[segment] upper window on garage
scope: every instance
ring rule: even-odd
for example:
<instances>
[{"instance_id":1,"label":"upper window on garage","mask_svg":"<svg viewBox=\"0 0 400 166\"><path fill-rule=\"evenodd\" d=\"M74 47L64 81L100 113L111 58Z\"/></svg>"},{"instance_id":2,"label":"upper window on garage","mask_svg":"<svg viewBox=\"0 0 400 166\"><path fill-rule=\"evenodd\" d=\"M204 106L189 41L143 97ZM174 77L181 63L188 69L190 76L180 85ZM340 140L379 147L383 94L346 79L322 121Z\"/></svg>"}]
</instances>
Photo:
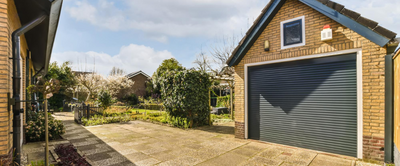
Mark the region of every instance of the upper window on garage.
<instances>
[{"instance_id":1,"label":"upper window on garage","mask_svg":"<svg viewBox=\"0 0 400 166\"><path fill-rule=\"evenodd\" d=\"M285 49L288 48L301 46L305 45L305 20L304 15L300 17L295 18L288 20L282 21L281 24L281 49Z\"/></svg>"}]
</instances>

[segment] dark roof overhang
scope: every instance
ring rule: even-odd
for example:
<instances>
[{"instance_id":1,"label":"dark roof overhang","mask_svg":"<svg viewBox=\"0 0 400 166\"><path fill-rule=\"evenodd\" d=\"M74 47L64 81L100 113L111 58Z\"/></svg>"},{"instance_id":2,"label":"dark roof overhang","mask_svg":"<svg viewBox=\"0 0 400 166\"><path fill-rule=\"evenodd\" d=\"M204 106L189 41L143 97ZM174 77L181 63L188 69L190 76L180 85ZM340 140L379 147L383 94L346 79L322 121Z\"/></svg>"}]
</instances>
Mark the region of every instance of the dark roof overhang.
<instances>
[{"instance_id":1,"label":"dark roof overhang","mask_svg":"<svg viewBox=\"0 0 400 166\"><path fill-rule=\"evenodd\" d=\"M28 23L44 13L49 16L41 23L26 33L25 34L26 41L30 52L31 52L31 59L33 63L33 66L36 72L43 68L44 75L47 72L53 47L55 37L58 25L61 9L63 0L14 0L19 18L22 26Z\"/></svg>"},{"instance_id":2,"label":"dark roof overhang","mask_svg":"<svg viewBox=\"0 0 400 166\"><path fill-rule=\"evenodd\" d=\"M140 71L133 72L126 75L127 78L132 78L140 74L144 75L145 77L150 78L150 76L145 73L144 72L140 70Z\"/></svg>"},{"instance_id":3,"label":"dark roof overhang","mask_svg":"<svg viewBox=\"0 0 400 166\"><path fill-rule=\"evenodd\" d=\"M378 45L382 47L393 41L397 34L378 25L378 23L363 17L359 14L353 11L346 8L342 5L328 0L298 0L307 5L339 23L345 26ZM231 57L228 59L227 64L231 66L237 65L244 56L261 33L264 28L269 24L273 17L283 4L286 0L271 0L267 6L263 10L261 14L257 19L253 25L248 31L242 40L232 53Z\"/></svg>"}]
</instances>

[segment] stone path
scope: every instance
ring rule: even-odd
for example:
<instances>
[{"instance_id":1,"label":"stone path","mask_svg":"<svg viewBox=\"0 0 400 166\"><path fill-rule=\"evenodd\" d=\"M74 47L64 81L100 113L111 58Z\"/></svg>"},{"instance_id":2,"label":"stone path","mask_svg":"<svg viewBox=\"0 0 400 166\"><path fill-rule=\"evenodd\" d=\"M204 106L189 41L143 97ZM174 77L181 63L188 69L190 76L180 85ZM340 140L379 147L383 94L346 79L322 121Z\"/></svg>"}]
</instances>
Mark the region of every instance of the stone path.
<instances>
[{"instance_id":1,"label":"stone path","mask_svg":"<svg viewBox=\"0 0 400 166\"><path fill-rule=\"evenodd\" d=\"M67 133L63 136L70 141L92 161L93 165L156 165L165 166L170 165L172 166L179 165L266 165L287 166L296 165L304 165L317 166L324 165L328 166L357 165L362 166L375 165L358 161L353 158L336 157L307 150L273 144L241 139L235 139L233 133L233 123L227 123L223 125L202 127L197 129L185 130L139 121L134 121L124 124L110 124L99 126L85 127L75 124L71 113L56 113L56 118L62 120L65 124L67 128Z\"/></svg>"}]
</instances>

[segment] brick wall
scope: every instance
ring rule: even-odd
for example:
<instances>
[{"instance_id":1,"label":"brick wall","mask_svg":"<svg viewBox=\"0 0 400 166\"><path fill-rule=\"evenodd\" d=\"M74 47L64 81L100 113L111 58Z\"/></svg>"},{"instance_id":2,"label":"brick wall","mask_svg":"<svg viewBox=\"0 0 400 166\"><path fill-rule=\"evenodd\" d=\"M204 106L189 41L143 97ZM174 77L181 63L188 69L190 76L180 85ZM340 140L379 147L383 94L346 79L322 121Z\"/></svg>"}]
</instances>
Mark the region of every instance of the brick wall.
<instances>
[{"instance_id":1,"label":"brick wall","mask_svg":"<svg viewBox=\"0 0 400 166\"><path fill-rule=\"evenodd\" d=\"M12 154L12 134L9 133L12 132L12 111L9 112L7 106L8 99L7 98L7 93L10 93L12 96L12 61L8 58L12 56L12 48L11 35L13 31L17 29L21 26L16 9L15 5L13 0L0 0L0 158L10 158ZM24 36L21 36L21 61L25 62L26 53L27 47L26 41ZM22 74L23 81L25 80L25 70ZM23 91L24 93L25 84L23 83ZM24 97L26 94L20 94ZM12 107L9 109L12 110Z\"/></svg>"},{"instance_id":2,"label":"brick wall","mask_svg":"<svg viewBox=\"0 0 400 166\"><path fill-rule=\"evenodd\" d=\"M353 31L329 18L315 10L305 5L297 0L287 0L285 3L249 50L239 64L235 66L235 89L236 93L235 104L235 118L236 124L240 124L245 122L244 116L245 112L244 89L244 64L288 58L331 52L356 48L362 48L362 58L363 64L362 68L363 76L363 112L364 158L369 158L383 160L383 140L379 144L371 144L367 142L373 142L377 139L380 140L384 138L384 57L386 54L386 48L383 48L370 41ZM305 16L306 46L297 47L281 50L280 47L280 22L286 20L302 16ZM325 24L331 25L333 33L333 40L325 42L320 41L320 33ZM244 125L238 125L235 130L239 132L234 135L239 138L243 138L244 134L243 130ZM266 52L263 50L265 40L270 40L270 51Z\"/></svg>"},{"instance_id":3,"label":"brick wall","mask_svg":"<svg viewBox=\"0 0 400 166\"><path fill-rule=\"evenodd\" d=\"M10 75L9 71L11 66L10 65L10 60L8 59L9 55L8 53L9 51L8 47L9 37L9 33L7 15L7 0L0 0L0 157L8 154L10 148L9 141L9 129L10 124L9 117L10 115L7 110L7 93L10 92L10 85L9 79Z\"/></svg>"},{"instance_id":4,"label":"brick wall","mask_svg":"<svg viewBox=\"0 0 400 166\"><path fill-rule=\"evenodd\" d=\"M134 93L138 96L143 96L147 93L145 93L147 77L141 74L140 74L133 77L129 79L133 81L134 81L134 85L132 87Z\"/></svg>"}]
</instances>

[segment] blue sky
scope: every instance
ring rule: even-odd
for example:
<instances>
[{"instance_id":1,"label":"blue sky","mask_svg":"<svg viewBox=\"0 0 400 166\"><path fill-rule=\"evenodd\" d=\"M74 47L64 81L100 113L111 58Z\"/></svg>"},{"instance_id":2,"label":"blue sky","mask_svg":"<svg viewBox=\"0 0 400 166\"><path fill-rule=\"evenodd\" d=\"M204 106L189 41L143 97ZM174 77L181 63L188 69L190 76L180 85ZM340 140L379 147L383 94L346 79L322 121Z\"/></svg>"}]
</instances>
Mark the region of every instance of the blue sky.
<instances>
[{"instance_id":1,"label":"blue sky","mask_svg":"<svg viewBox=\"0 0 400 166\"><path fill-rule=\"evenodd\" d=\"M201 51L208 53L214 45L219 45L222 38L234 36L241 37L247 30L269 0L146 0L64 0L63 7L52 56L52 61L72 61L74 70L94 70L106 76L113 66L124 69L127 73L140 70L152 75L162 60L174 57L184 66L189 68L194 66L192 62ZM400 0L335 0L338 2L370 19L378 22L384 27L400 34Z\"/></svg>"}]
</instances>

